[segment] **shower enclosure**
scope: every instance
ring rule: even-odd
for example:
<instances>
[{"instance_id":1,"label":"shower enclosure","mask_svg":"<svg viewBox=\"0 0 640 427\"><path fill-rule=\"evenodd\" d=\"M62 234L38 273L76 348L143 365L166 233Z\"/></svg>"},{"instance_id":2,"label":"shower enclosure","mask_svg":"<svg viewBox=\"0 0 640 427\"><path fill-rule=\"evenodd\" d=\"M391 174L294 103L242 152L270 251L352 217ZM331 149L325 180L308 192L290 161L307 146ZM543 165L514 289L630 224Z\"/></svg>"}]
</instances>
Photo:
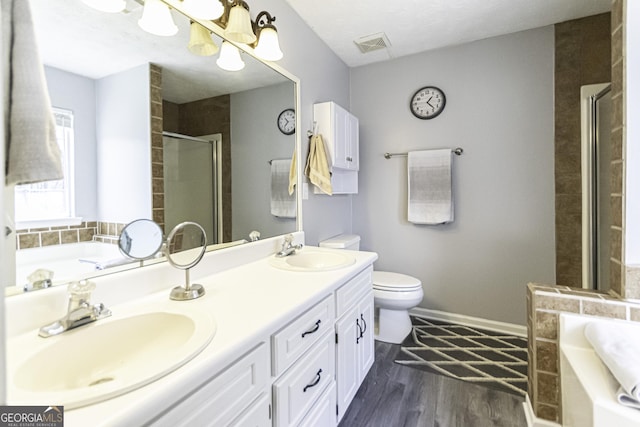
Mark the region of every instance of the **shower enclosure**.
<instances>
[{"instance_id":1,"label":"shower enclosure","mask_svg":"<svg viewBox=\"0 0 640 427\"><path fill-rule=\"evenodd\" d=\"M220 162L222 158L221 154L222 136L218 134L195 137L168 132L163 132L163 161L165 229L167 233L177 225L185 221L192 221L198 223L205 229L208 245L222 242L222 228L221 167Z\"/></svg>"},{"instance_id":2,"label":"shower enclosure","mask_svg":"<svg viewBox=\"0 0 640 427\"><path fill-rule=\"evenodd\" d=\"M582 279L583 288L609 291L610 239L611 215L610 197L611 137L611 100L610 83L583 86L581 90L582 105L581 109L582 123Z\"/></svg>"}]
</instances>

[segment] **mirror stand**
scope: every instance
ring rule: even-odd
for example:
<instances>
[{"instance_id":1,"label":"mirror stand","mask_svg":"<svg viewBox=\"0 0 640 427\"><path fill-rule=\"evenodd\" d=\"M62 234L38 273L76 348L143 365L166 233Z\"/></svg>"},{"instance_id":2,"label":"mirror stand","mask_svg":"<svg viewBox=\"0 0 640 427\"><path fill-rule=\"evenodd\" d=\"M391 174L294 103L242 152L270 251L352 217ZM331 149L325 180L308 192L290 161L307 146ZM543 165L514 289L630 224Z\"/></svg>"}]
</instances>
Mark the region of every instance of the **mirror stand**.
<instances>
[{"instance_id":1,"label":"mirror stand","mask_svg":"<svg viewBox=\"0 0 640 427\"><path fill-rule=\"evenodd\" d=\"M198 298L204 295L205 291L202 285L198 284L190 284L190 269L185 269L185 285L173 288L170 294L170 299L174 300L181 301L189 300Z\"/></svg>"}]
</instances>

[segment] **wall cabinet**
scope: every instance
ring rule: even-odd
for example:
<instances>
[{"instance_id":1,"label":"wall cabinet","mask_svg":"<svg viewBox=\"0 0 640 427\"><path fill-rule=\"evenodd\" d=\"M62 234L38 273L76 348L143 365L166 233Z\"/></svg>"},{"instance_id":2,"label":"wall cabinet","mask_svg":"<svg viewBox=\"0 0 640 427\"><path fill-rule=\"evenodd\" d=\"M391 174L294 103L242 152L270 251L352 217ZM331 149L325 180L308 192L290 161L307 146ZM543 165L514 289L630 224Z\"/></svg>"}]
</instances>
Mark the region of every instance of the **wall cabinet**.
<instances>
[{"instance_id":1,"label":"wall cabinet","mask_svg":"<svg viewBox=\"0 0 640 427\"><path fill-rule=\"evenodd\" d=\"M332 180L333 194L339 194L358 193L359 147L359 128L358 119L344 108L333 102L314 103L313 115L317 130L323 137L329 157Z\"/></svg>"}]
</instances>

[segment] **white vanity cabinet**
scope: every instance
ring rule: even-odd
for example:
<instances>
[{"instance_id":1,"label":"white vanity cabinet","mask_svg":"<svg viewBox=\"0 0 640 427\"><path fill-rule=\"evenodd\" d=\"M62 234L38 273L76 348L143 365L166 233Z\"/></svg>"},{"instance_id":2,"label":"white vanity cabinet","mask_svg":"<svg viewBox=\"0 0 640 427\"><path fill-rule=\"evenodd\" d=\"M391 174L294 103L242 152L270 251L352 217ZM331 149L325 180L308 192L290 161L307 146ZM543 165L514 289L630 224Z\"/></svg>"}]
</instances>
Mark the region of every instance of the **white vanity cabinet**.
<instances>
[{"instance_id":1,"label":"white vanity cabinet","mask_svg":"<svg viewBox=\"0 0 640 427\"><path fill-rule=\"evenodd\" d=\"M372 280L372 267L369 267L336 291L337 320L336 325L336 372L337 394L337 409L338 421L340 421L345 413L374 361L374 337L373 333L374 321L374 311Z\"/></svg>"},{"instance_id":2,"label":"white vanity cabinet","mask_svg":"<svg viewBox=\"0 0 640 427\"><path fill-rule=\"evenodd\" d=\"M333 293L298 317L272 336L272 374L275 379L272 389L274 414L273 425L277 427L307 425L308 419L326 420L326 406L333 409L333 424L322 424L323 427L335 425L335 394L327 393L327 390L335 389L335 347L334 336L335 306Z\"/></svg>"},{"instance_id":3,"label":"white vanity cabinet","mask_svg":"<svg viewBox=\"0 0 640 427\"><path fill-rule=\"evenodd\" d=\"M317 127L317 132L322 135L329 156L330 166L332 174L331 179L334 194L354 194L358 192L359 148L359 123L357 118L348 111L334 102L314 103L313 113L314 121Z\"/></svg>"},{"instance_id":4,"label":"white vanity cabinet","mask_svg":"<svg viewBox=\"0 0 640 427\"><path fill-rule=\"evenodd\" d=\"M240 426L270 426L271 422L269 405L270 397L268 384L269 376L269 347L266 343L262 343L220 373L194 391L186 398L175 405L150 424L154 426L225 426L229 425Z\"/></svg>"}]
</instances>

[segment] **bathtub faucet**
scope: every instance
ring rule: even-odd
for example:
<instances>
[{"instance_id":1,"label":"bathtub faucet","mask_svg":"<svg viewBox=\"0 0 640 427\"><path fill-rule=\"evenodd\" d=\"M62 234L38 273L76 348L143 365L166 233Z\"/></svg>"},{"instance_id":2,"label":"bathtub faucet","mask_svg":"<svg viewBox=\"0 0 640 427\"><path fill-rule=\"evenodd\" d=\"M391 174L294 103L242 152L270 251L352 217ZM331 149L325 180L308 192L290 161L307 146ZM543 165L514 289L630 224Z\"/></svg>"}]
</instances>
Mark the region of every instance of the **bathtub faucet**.
<instances>
[{"instance_id":1,"label":"bathtub faucet","mask_svg":"<svg viewBox=\"0 0 640 427\"><path fill-rule=\"evenodd\" d=\"M95 284L86 280L76 282L71 282L68 286L69 296L67 314L59 320L40 328L39 335L44 338L60 334L64 332L109 316L113 313L101 303L93 305L89 302L91 293L95 288Z\"/></svg>"},{"instance_id":2,"label":"bathtub faucet","mask_svg":"<svg viewBox=\"0 0 640 427\"><path fill-rule=\"evenodd\" d=\"M288 256L294 254L298 250L302 248L303 244L293 245L292 246L293 236L294 235L290 234L285 236L283 244L281 250L274 255L279 258Z\"/></svg>"}]
</instances>

